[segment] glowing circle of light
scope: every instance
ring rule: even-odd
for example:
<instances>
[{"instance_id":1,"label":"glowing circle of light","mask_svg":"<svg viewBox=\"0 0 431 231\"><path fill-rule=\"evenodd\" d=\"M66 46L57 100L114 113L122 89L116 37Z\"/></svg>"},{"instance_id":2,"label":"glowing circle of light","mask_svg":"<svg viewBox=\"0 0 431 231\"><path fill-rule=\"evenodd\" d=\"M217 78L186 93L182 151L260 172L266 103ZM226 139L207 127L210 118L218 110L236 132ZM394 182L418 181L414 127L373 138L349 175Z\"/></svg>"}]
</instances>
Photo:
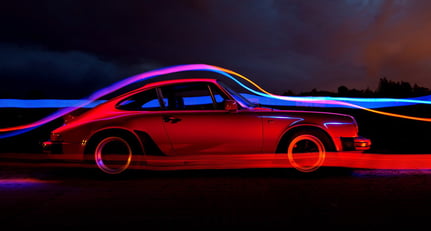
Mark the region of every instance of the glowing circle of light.
<instances>
[{"instance_id":1,"label":"glowing circle of light","mask_svg":"<svg viewBox=\"0 0 431 231\"><path fill-rule=\"evenodd\" d=\"M325 160L326 156L326 153L324 145L319 139L312 135L305 134L295 137L291 142L291 143L288 148L287 153L288 159L291 165L296 169L302 172L311 172L315 171L320 168L323 164ZM293 156L293 151L294 147L295 146L293 145L303 140L309 140L313 142L314 144L318 146L319 152L317 160L315 163L309 166L300 165L295 159ZM303 153L305 154L297 154L300 155L307 155L307 153Z\"/></svg>"}]
</instances>

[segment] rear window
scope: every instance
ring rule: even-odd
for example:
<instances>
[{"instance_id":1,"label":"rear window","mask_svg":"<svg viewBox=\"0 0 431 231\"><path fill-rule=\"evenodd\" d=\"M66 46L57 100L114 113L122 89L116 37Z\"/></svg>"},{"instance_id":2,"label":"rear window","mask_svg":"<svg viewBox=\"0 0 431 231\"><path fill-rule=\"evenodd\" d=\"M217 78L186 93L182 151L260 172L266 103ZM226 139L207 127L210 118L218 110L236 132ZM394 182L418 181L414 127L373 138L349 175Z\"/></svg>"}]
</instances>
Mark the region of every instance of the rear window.
<instances>
[{"instance_id":1,"label":"rear window","mask_svg":"<svg viewBox=\"0 0 431 231\"><path fill-rule=\"evenodd\" d=\"M117 106L118 109L125 110L131 110L148 111L152 111L161 110L160 104L158 98L157 93L155 89L151 89L146 91L138 93L120 102Z\"/></svg>"}]
</instances>

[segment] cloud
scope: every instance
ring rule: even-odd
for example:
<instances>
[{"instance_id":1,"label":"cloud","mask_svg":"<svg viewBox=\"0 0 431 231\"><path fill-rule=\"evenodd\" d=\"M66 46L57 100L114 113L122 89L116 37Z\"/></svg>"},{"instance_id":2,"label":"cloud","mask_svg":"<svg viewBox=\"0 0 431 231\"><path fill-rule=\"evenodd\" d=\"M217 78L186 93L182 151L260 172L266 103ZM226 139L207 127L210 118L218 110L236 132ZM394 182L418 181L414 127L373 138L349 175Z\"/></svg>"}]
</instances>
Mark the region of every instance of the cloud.
<instances>
[{"instance_id":1,"label":"cloud","mask_svg":"<svg viewBox=\"0 0 431 231\"><path fill-rule=\"evenodd\" d=\"M427 1L406 1L401 4L393 4L381 9L379 17L374 24L370 26L367 32L371 37L366 43L361 61L368 65L368 75L375 75L380 74L396 80L412 80L421 84L425 84L430 85L429 80L431 72L431 44L428 39L431 35L431 18L428 13L431 6L431 2Z\"/></svg>"},{"instance_id":2,"label":"cloud","mask_svg":"<svg viewBox=\"0 0 431 231\"><path fill-rule=\"evenodd\" d=\"M77 51L61 52L51 51L36 47L20 46L2 43L0 47L0 76L2 80L1 91L4 95L10 95L18 97L22 97L32 91L38 91L50 97L83 97L100 87L104 86L114 81L121 72L119 67L112 63L104 61L93 55Z\"/></svg>"},{"instance_id":3,"label":"cloud","mask_svg":"<svg viewBox=\"0 0 431 231\"><path fill-rule=\"evenodd\" d=\"M47 1L30 1L29 7L23 8L14 2L10 2L0 9L0 24L4 33L0 40L10 45L9 56L18 57L8 63L1 61L0 66L7 69L9 74L16 72L36 75L53 83L60 86L59 78L50 79L47 72L52 72L51 76L64 76L70 85L82 82L103 85L105 79L97 76L123 77L126 67L131 75L148 68L191 63L205 63L226 67L246 75L264 86L268 90L280 93L289 90L297 92L313 89L336 90L339 85L361 89L377 87L378 79L383 75L392 80L404 80L430 87L431 61L431 46L428 39L431 32L430 1L386 0L335 0L331 1L309 0L266 0L235 1L227 0L125 1L107 0L100 4L96 1ZM12 44L36 45L43 48L31 49ZM73 62L80 63L79 70L74 72L72 67ZM16 66L28 64L24 71ZM96 74L88 74L92 69Z\"/></svg>"}]
</instances>

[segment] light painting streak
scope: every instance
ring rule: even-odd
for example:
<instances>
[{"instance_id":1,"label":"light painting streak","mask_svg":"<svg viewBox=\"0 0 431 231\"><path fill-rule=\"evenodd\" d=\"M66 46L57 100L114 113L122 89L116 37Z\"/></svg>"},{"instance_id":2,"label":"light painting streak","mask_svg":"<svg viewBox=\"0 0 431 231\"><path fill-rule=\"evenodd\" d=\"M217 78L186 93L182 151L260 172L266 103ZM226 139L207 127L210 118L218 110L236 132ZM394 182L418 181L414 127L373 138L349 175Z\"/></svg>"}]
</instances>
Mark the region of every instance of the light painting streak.
<instances>
[{"instance_id":1,"label":"light painting streak","mask_svg":"<svg viewBox=\"0 0 431 231\"><path fill-rule=\"evenodd\" d=\"M32 178L15 178L13 179L0 179L0 185L7 185L24 184L37 184L52 183L56 183L56 181L49 181Z\"/></svg>"},{"instance_id":2,"label":"light painting streak","mask_svg":"<svg viewBox=\"0 0 431 231\"><path fill-rule=\"evenodd\" d=\"M407 106L419 104L431 104L431 96L425 97L410 98L406 99L382 98L357 98L335 97L315 97L305 96L307 97L289 96L296 99L305 98L316 100L332 100L350 102L355 104L361 106L369 108L379 108L394 107ZM244 97L248 99L252 102L257 103L264 105L281 106L292 106L315 107L323 107L352 108L344 105L326 104L314 104L312 101L308 102L301 102L297 100L286 100L267 97L251 94L245 93L241 93Z\"/></svg>"},{"instance_id":3,"label":"light painting streak","mask_svg":"<svg viewBox=\"0 0 431 231\"><path fill-rule=\"evenodd\" d=\"M320 97L301 97L291 96L296 99L305 98L317 100L325 100L348 101L353 102L357 105L369 108L380 108L393 107L406 106L418 104L430 104L431 101L419 99L423 97L405 99L377 98L369 99L371 98L366 98ZM0 99L0 108L20 108L24 109L47 108L56 108L54 109L70 107L86 102L86 100L66 99ZM338 107L351 108L345 105L325 104L315 104L312 102L301 102L297 100L291 101L255 95L256 94L243 93L239 93L244 97L248 99L249 101L263 105L276 106L292 106L315 107ZM83 106L83 108L92 108L102 103L106 102L106 100L96 100L87 105ZM198 103L200 99L196 98L196 102Z\"/></svg>"},{"instance_id":4,"label":"light painting streak","mask_svg":"<svg viewBox=\"0 0 431 231\"><path fill-rule=\"evenodd\" d=\"M223 68L219 68L225 72L237 76L243 79L248 82L261 91L262 92L258 92L251 89L242 84L241 85L250 91L256 94L263 96L271 97L277 99L292 101L307 101L319 104L328 104L343 105L348 107L360 109L365 110L370 112L387 116L413 120L428 122L431 122L431 118L417 117L386 112L368 108L354 104L346 102L340 101L336 98L331 97L329 99L325 97L319 97L318 99L305 97L297 98L299 97L282 96L273 94L265 90L255 83L246 77L240 74L230 70ZM418 100L417 103L431 104L429 101ZM361 100L366 100L365 98ZM372 98L368 100L373 100Z\"/></svg>"},{"instance_id":5,"label":"light painting streak","mask_svg":"<svg viewBox=\"0 0 431 231\"><path fill-rule=\"evenodd\" d=\"M13 178L9 179L0 179L0 188L3 189L14 189L26 187L39 187L42 185L52 184L59 183L59 181L45 180L38 179L34 178Z\"/></svg>"},{"instance_id":6,"label":"light painting streak","mask_svg":"<svg viewBox=\"0 0 431 231\"><path fill-rule=\"evenodd\" d=\"M382 115L420 121L431 122L431 118L427 118L417 117L386 112L373 109L348 102L362 102L385 103L392 103L396 105L396 103L411 104L431 104L430 100L414 99L366 99L323 97L302 97L282 96L273 94L265 90L255 83L246 77L231 70L211 65L201 64L190 64L167 67L147 72L127 78L123 80L113 84L94 93L87 98L79 101L73 106L61 109L54 113L33 123L17 126L5 128L0 128L0 132L5 133L0 135L0 139L13 136L27 132L61 117L74 111L79 108L88 107L90 104L104 96L114 92L133 83L164 75L181 72L190 71L210 71L218 73L232 80L247 90L256 95L267 98L293 102L310 103L322 106L329 105L334 105L360 109ZM241 82L233 76L235 76L247 82L260 91L252 89Z\"/></svg>"},{"instance_id":7,"label":"light painting streak","mask_svg":"<svg viewBox=\"0 0 431 231\"><path fill-rule=\"evenodd\" d=\"M57 99L34 99L30 100L18 99L0 99L0 108L29 108L27 109L36 108L58 108L73 107L74 105L78 105L83 103L86 101L84 100L75 100L67 99L63 100ZM92 108L106 101L104 100L96 100L87 105L83 106L85 108Z\"/></svg>"},{"instance_id":8,"label":"light painting streak","mask_svg":"<svg viewBox=\"0 0 431 231\"><path fill-rule=\"evenodd\" d=\"M151 71L147 72L127 78L123 80L113 84L94 93L74 106L62 109L38 121L29 124L0 129L0 132L6 132L6 134L0 135L0 138L5 138L17 135L34 129L39 126L43 125L61 117L74 111L79 108L85 107L94 101L99 99L104 96L116 91L124 87L136 82L141 81L155 77L168 74L187 71L210 70L208 65L200 64L191 64L189 65L182 65L169 67ZM216 72L222 72L217 70ZM19 131L21 132L14 132Z\"/></svg>"}]
</instances>

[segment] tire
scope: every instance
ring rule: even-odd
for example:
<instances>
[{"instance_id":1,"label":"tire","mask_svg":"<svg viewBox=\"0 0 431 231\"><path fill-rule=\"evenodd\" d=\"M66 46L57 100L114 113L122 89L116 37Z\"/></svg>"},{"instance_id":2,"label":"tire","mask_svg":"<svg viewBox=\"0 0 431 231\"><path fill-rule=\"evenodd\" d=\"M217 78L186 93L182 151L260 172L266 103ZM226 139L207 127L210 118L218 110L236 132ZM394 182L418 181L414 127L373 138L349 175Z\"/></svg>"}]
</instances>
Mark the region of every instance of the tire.
<instances>
[{"instance_id":1,"label":"tire","mask_svg":"<svg viewBox=\"0 0 431 231\"><path fill-rule=\"evenodd\" d=\"M110 174L119 174L123 172L129 168L132 162L133 152L132 144L126 139L122 137L118 136L108 136L101 138L96 142L93 150L93 154L94 160L98 168L104 172Z\"/></svg>"},{"instance_id":2,"label":"tire","mask_svg":"<svg viewBox=\"0 0 431 231\"><path fill-rule=\"evenodd\" d=\"M296 132L287 139L287 148L286 152L289 161L292 166L299 171L304 172L311 172L315 171L320 168L323 164L325 160L326 156L326 152L330 144L329 138L322 132L317 130L311 129L307 129Z\"/></svg>"}]
</instances>

